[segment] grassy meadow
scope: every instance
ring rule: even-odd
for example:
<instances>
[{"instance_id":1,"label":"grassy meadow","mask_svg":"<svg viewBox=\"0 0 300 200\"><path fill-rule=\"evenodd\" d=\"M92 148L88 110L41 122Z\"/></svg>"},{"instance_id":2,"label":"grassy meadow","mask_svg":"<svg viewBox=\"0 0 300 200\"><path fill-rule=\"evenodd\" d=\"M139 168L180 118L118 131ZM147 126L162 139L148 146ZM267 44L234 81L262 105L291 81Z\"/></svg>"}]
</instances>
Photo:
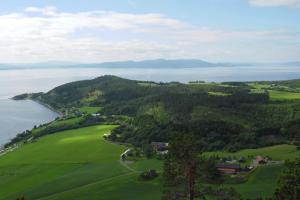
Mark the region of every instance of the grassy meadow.
<instances>
[{"instance_id":1,"label":"grassy meadow","mask_svg":"<svg viewBox=\"0 0 300 200\"><path fill-rule=\"evenodd\" d=\"M2 200L11 199L15 199L23 196L27 199L87 199L85 191L89 194L88 199L115 199L116 196L122 196L122 188L126 191L129 187L140 188L137 192L131 192L127 199L133 199L141 195L148 195L143 190L148 190L152 193L159 190L159 183L154 183L140 184L136 174L126 168L119 163L119 157L126 147L106 142L102 137L104 134L110 132L115 126L102 125L62 132L40 138L37 142L27 144L12 152L0 157L0 196ZM114 191L114 195L111 195L110 191ZM98 197L98 193L104 194ZM151 190L151 187L156 189ZM131 181L131 184L127 183Z\"/></svg>"},{"instance_id":2,"label":"grassy meadow","mask_svg":"<svg viewBox=\"0 0 300 200\"><path fill-rule=\"evenodd\" d=\"M274 100L300 100L300 93L292 92L283 91L269 90L269 94L271 99Z\"/></svg>"},{"instance_id":3,"label":"grassy meadow","mask_svg":"<svg viewBox=\"0 0 300 200\"><path fill-rule=\"evenodd\" d=\"M256 199L261 197L266 198L271 197L277 186L279 176L284 168L284 165L281 164L279 165L261 166L256 169L255 170L255 171L251 173L248 180L244 183L238 184L226 184L223 186L228 187L232 187L238 192L242 195L243 198L248 199Z\"/></svg>"},{"instance_id":4,"label":"grassy meadow","mask_svg":"<svg viewBox=\"0 0 300 200\"><path fill-rule=\"evenodd\" d=\"M248 85L258 90L262 90L260 91L267 90L269 93L271 101L272 100L282 101L285 100L300 100L300 92L296 92L289 91L287 90L292 89L287 86L280 86L280 90L277 90L279 89L275 87L270 84L264 83L251 83Z\"/></svg>"},{"instance_id":5,"label":"grassy meadow","mask_svg":"<svg viewBox=\"0 0 300 200\"><path fill-rule=\"evenodd\" d=\"M68 125L75 125L79 123L79 122L83 120L83 117L73 117L75 118L65 119L56 120L52 122L46 126L39 127L35 129L32 130L32 134L35 135L47 128L54 128L63 126Z\"/></svg>"},{"instance_id":6,"label":"grassy meadow","mask_svg":"<svg viewBox=\"0 0 300 200\"><path fill-rule=\"evenodd\" d=\"M97 113L101 111L101 107L86 106L83 106L79 108L79 112L80 111L87 114L92 114Z\"/></svg>"}]
</instances>

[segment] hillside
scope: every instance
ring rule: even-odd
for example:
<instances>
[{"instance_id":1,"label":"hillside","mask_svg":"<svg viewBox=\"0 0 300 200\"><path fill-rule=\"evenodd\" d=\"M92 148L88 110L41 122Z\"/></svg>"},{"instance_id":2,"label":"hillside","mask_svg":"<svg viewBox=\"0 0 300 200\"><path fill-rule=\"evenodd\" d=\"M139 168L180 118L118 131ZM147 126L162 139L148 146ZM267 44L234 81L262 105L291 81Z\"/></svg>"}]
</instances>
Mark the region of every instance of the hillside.
<instances>
[{"instance_id":1,"label":"hillside","mask_svg":"<svg viewBox=\"0 0 300 200\"><path fill-rule=\"evenodd\" d=\"M198 136L201 149L207 151L225 149L233 151L243 148L255 148L270 145L291 142L300 137L298 132L300 116L300 100L295 90L298 80L288 81L289 85L293 85L293 92L289 91L291 87L286 86L287 82L277 82L275 87L273 82L245 83L234 82L230 83L210 83L196 82L188 84L176 83L177 82L165 83L145 82L125 79L113 76L105 76L94 79L69 83L58 87L46 93L18 95L15 99L30 98L52 107L64 113L68 113L73 108L79 108L83 106L92 106L101 108L102 115L107 116L123 115L132 118L113 131L110 139L115 141L131 143L139 146L155 141L168 141L171 136L177 132L184 132L193 133Z\"/></svg>"},{"instance_id":2,"label":"hillside","mask_svg":"<svg viewBox=\"0 0 300 200\"><path fill-rule=\"evenodd\" d=\"M204 158L214 159L218 162L224 158L231 161L243 157L247 158L242 167L249 165L257 155L269 156L274 162L264 166L259 166L249 173L242 173L235 176L221 176L224 188L233 188L245 198L271 197L277 185L277 181L284 166L284 160L289 159L293 160L299 155L300 105L298 80L278 82L235 82L217 83L193 82L185 84L175 82L161 83L129 80L113 76L104 76L91 80L79 81L62 85L46 93L25 94L14 97L17 99L32 99L60 111L64 115L50 123L39 126L20 134L7 145L7 154L0 156L0 195L6 200L24 196L30 199L48 199L52 200L75 199L83 199L87 196L91 199L117 199L121 196L125 199L162 199L162 176L150 181L142 181L138 175L145 170L155 169L162 173L163 156L155 155L150 144L154 141L169 142L175 134L192 134L197 144L197 152L204 152ZM132 155L123 163L120 156L128 147L133 149ZM214 183L205 182L206 185L215 187ZM149 147L151 152L148 157Z\"/></svg>"}]
</instances>

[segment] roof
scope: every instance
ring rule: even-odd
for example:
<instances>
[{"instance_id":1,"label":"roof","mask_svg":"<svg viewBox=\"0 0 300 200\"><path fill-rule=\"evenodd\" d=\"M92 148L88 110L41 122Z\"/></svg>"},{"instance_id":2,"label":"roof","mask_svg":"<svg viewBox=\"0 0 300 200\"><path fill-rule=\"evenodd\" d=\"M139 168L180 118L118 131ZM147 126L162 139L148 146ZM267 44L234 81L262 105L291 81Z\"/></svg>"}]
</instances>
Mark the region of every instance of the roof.
<instances>
[{"instance_id":1,"label":"roof","mask_svg":"<svg viewBox=\"0 0 300 200\"><path fill-rule=\"evenodd\" d=\"M228 164L220 163L216 165L217 168L221 168L234 169L240 169L240 165L236 164Z\"/></svg>"},{"instance_id":2,"label":"roof","mask_svg":"<svg viewBox=\"0 0 300 200\"><path fill-rule=\"evenodd\" d=\"M151 145L155 146L159 146L164 147L168 146L168 143L158 142L152 142Z\"/></svg>"},{"instance_id":3,"label":"roof","mask_svg":"<svg viewBox=\"0 0 300 200\"><path fill-rule=\"evenodd\" d=\"M267 159L261 156L258 156L254 159L257 161L265 161Z\"/></svg>"}]
</instances>

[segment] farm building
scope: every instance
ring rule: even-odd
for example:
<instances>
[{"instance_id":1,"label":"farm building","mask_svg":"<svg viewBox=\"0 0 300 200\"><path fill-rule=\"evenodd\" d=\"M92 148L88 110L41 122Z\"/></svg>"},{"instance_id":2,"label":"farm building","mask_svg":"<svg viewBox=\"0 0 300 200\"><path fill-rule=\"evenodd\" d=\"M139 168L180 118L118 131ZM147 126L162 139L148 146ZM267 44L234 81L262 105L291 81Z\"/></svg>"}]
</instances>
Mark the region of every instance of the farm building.
<instances>
[{"instance_id":1,"label":"farm building","mask_svg":"<svg viewBox=\"0 0 300 200\"><path fill-rule=\"evenodd\" d=\"M240 172L241 168L240 169L240 165L234 164L226 164L220 163L216 165L216 166L219 172L220 171L221 173L228 174L235 174L239 172Z\"/></svg>"},{"instance_id":2,"label":"farm building","mask_svg":"<svg viewBox=\"0 0 300 200\"><path fill-rule=\"evenodd\" d=\"M167 150L168 146L168 143L158 142L152 142L151 145L152 147L155 152L159 152Z\"/></svg>"},{"instance_id":3,"label":"farm building","mask_svg":"<svg viewBox=\"0 0 300 200\"><path fill-rule=\"evenodd\" d=\"M266 164L268 161L268 159L262 156L258 156L255 158L255 162L258 164Z\"/></svg>"}]
</instances>

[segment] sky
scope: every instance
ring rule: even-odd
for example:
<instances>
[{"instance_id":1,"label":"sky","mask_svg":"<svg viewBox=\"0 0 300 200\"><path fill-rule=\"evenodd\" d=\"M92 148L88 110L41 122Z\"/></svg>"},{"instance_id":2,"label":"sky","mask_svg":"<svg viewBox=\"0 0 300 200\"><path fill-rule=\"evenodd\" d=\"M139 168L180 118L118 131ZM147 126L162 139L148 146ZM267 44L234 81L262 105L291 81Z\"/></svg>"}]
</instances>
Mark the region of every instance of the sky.
<instances>
[{"instance_id":1,"label":"sky","mask_svg":"<svg viewBox=\"0 0 300 200\"><path fill-rule=\"evenodd\" d=\"M108 0L0 0L0 63L31 63L53 61L62 61L84 63L92 63L112 61L156 59L160 58L171 59L200 59L212 62L283 62L300 61L300 0Z\"/></svg>"}]
</instances>

